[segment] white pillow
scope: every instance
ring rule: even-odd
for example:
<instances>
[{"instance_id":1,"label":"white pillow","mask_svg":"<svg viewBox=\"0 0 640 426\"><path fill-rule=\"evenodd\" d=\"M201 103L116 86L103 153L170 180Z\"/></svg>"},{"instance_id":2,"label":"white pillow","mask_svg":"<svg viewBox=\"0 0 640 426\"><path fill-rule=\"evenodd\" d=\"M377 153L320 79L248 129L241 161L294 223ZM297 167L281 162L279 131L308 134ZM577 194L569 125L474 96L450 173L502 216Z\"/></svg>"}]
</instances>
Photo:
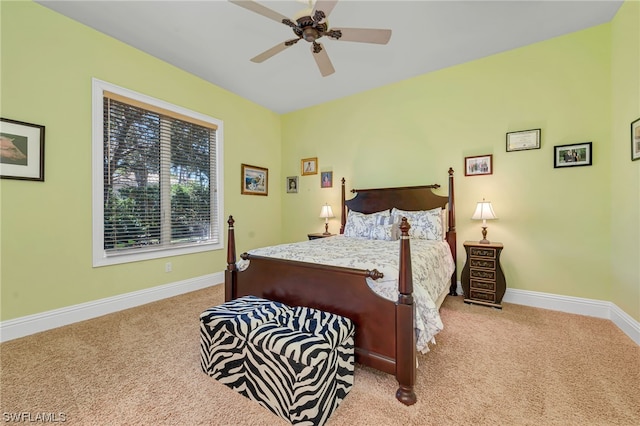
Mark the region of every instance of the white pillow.
<instances>
[{"instance_id":1,"label":"white pillow","mask_svg":"<svg viewBox=\"0 0 640 426\"><path fill-rule=\"evenodd\" d=\"M387 210L385 211L369 214L364 214L359 212L353 211L348 212L347 220L345 224L344 235L346 237L366 238L368 239L372 238L372 233L375 228L387 224L391 224L391 217L390 212ZM375 231L378 233L382 231Z\"/></svg>"},{"instance_id":2,"label":"white pillow","mask_svg":"<svg viewBox=\"0 0 640 426\"><path fill-rule=\"evenodd\" d=\"M394 221L400 221L402 217L406 217L411 227L409 231L410 238L432 240L443 240L442 208L439 207L431 210L411 211L406 211L393 208L391 213Z\"/></svg>"},{"instance_id":3,"label":"white pillow","mask_svg":"<svg viewBox=\"0 0 640 426\"><path fill-rule=\"evenodd\" d=\"M400 235L399 223L387 223L382 225L377 225L371 229L370 239L379 240L383 240L394 241L399 239Z\"/></svg>"}]
</instances>

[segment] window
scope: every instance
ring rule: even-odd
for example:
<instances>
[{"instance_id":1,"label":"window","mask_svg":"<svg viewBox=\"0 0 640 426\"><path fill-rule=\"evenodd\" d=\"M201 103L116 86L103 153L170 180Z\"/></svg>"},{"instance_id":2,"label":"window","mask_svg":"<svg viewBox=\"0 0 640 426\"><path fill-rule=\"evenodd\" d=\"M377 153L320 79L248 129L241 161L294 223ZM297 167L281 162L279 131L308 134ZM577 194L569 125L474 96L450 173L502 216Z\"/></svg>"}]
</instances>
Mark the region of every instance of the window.
<instances>
[{"instance_id":1,"label":"window","mask_svg":"<svg viewBox=\"0 0 640 426\"><path fill-rule=\"evenodd\" d=\"M218 249L222 248L221 234L222 224L222 121L94 79L93 90L93 266L101 266Z\"/></svg>"}]
</instances>

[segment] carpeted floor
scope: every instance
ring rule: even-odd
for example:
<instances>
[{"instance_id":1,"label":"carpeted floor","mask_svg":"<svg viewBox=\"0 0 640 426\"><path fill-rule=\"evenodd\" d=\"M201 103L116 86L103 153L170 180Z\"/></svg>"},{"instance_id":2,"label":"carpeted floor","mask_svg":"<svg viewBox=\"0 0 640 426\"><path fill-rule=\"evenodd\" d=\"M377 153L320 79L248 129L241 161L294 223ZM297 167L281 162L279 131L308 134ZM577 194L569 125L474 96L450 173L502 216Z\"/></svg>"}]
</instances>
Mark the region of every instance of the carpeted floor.
<instances>
[{"instance_id":1,"label":"carpeted floor","mask_svg":"<svg viewBox=\"0 0 640 426\"><path fill-rule=\"evenodd\" d=\"M328 426L353 425L640 425L640 348L610 321L509 304L502 310L464 304L461 297L448 297L441 309L445 330L437 336L437 343L427 355L420 355L416 391L419 401L411 407L402 406L394 397L397 384L392 376L361 366L356 367L354 388L328 422ZM223 285L210 288L0 344L0 408L3 422L53 420L72 425L267 425L288 424L265 409L205 375L199 365L199 314L207 308L223 302Z\"/></svg>"}]
</instances>

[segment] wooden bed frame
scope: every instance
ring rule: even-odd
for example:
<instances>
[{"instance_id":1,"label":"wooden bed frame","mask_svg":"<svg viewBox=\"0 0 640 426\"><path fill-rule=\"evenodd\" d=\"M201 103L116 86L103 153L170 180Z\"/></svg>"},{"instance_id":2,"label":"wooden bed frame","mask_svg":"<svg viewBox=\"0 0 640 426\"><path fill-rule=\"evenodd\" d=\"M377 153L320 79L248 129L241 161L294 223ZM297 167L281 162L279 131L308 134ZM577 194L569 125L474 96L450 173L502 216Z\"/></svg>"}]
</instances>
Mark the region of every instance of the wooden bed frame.
<instances>
[{"instance_id":1,"label":"wooden bed frame","mask_svg":"<svg viewBox=\"0 0 640 426\"><path fill-rule=\"evenodd\" d=\"M416 367L415 307L413 303L413 290L409 236L406 224L401 226L403 235L400 240L400 268L398 288L400 294L397 302L390 301L374 293L365 281L367 277L378 278L383 275L376 270L362 270L271 258L242 253L241 258L250 260L250 266L242 272L237 269L233 216L229 216L227 267L225 274L225 301L246 295L253 295L281 302L293 306L306 306L345 316L354 321L356 328L355 350L356 362L396 376L399 386L395 397L406 405L414 404L417 399L414 390ZM359 190L352 190L356 195L350 200L345 200L345 184L342 178L342 224L340 232L343 233L348 210L371 213L395 207L402 210L425 210L437 207L448 208L446 240L451 249L455 265L456 255L456 243L453 169L449 168L448 196L439 196L432 192L441 185L435 185ZM451 277L449 295L456 295L456 270Z\"/></svg>"}]
</instances>

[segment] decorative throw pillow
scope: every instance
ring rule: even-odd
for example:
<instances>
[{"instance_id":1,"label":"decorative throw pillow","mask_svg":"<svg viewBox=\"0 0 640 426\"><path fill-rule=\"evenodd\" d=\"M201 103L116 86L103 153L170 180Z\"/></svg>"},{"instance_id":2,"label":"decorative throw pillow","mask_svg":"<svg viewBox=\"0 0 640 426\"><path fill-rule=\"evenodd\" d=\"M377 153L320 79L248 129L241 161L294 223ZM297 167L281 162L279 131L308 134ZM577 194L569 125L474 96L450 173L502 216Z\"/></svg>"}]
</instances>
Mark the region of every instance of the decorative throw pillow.
<instances>
[{"instance_id":1,"label":"decorative throw pillow","mask_svg":"<svg viewBox=\"0 0 640 426\"><path fill-rule=\"evenodd\" d=\"M431 210L411 211L405 211L394 208L391 213L394 220L399 222L402 217L406 217L411 227L409 231L409 238L433 240L443 240L443 235L442 216L441 214L442 208L436 208Z\"/></svg>"},{"instance_id":2,"label":"decorative throw pillow","mask_svg":"<svg viewBox=\"0 0 640 426\"><path fill-rule=\"evenodd\" d=\"M370 239L373 230L378 226L390 223L391 216L389 210L370 214L365 214L354 211L349 211L344 231L344 236L346 237L365 238Z\"/></svg>"}]
</instances>

